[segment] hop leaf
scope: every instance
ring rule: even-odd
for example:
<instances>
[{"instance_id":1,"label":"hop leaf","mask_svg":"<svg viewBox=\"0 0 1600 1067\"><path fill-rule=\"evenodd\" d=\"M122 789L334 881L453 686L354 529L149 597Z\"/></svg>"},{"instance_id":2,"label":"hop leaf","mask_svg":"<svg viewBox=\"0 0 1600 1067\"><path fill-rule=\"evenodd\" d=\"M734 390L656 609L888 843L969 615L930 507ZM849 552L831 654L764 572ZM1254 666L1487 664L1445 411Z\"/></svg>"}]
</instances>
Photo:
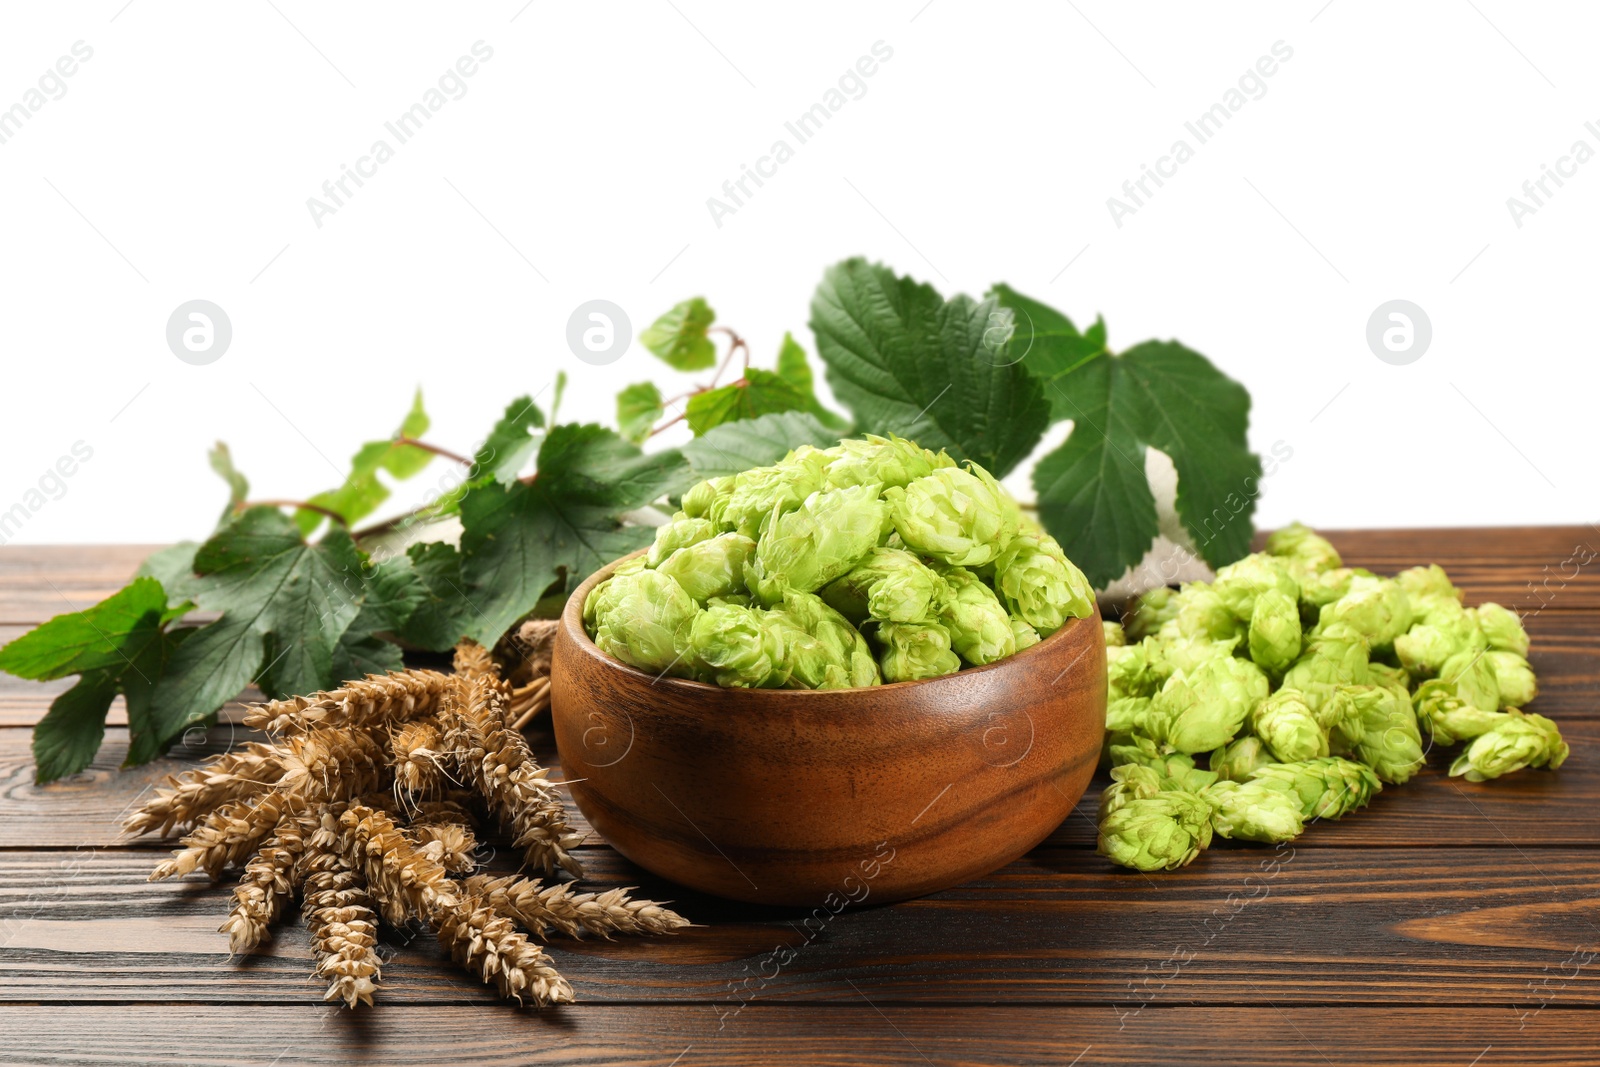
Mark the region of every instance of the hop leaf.
<instances>
[{"instance_id":1,"label":"hop leaf","mask_svg":"<svg viewBox=\"0 0 1600 1067\"><path fill-rule=\"evenodd\" d=\"M658 387L652 382L645 381L629 385L616 395L616 415L621 436L635 444L642 444L656 423L664 414L663 399Z\"/></svg>"},{"instance_id":2,"label":"hop leaf","mask_svg":"<svg viewBox=\"0 0 1600 1067\"><path fill-rule=\"evenodd\" d=\"M674 368L683 372L707 369L716 364L716 349L707 332L715 320L715 313L702 297L695 297L675 305L639 334L639 339L646 348Z\"/></svg>"}]
</instances>

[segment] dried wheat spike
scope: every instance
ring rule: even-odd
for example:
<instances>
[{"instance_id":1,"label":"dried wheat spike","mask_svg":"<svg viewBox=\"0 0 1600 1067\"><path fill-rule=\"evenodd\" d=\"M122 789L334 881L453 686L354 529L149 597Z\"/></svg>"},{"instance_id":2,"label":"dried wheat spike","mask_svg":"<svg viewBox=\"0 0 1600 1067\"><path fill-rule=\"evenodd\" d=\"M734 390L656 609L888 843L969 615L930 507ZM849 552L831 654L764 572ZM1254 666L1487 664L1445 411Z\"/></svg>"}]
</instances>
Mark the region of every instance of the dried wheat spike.
<instances>
[{"instance_id":1,"label":"dried wheat spike","mask_svg":"<svg viewBox=\"0 0 1600 1067\"><path fill-rule=\"evenodd\" d=\"M306 733L287 737L281 745L284 772L279 783L280 789L319 799L347 800L378 788L383 781L385 756L377 742L365 730L346 728L319 728Z\"/></svg>"},{"instance_id":2,"label":"dried wheat spike","mask_svg":"<svg viewBox=\"0 0 1600 1067\"><path fill-rule=\"evenodd\" d=\"M164 788L126 819L123 830L132 836L150 833L166 836L175 828L187 828L227 802L247 799L271 788L284 771L280 751L273 746L251 741L239 749L214 756L201 766L166 778Z\"/></svg>"},{"instance_id":3,"label":"dried wheat spike","mask_svg":"<svg viewBox=\"0 0 1600 1067\"><path fill-rule=\"evenodd\" d=\"M419 825L413 822L408 831L418 845L419 852L433 859L452 874L469 873L477 868L475 854L478 843L470 827L462 823L438 821Z\"/></svg>"},{"instance_id":4,"label":"dried wheat spike","mask_svg":"<svg viewBox=\"0 0 1600 1067\"><path fill-rule=\"evenodd\" d=\"M456 675L474 682L485 681L500 683L501 679L500 670L492 652L471 639L464 639L454 648L453 665Z\"/></svg>"},{"instance_id":5,"label":"dried wheat spike","mask_svg":"<svg viewBox=\"0 0 1600 1067\"><path fill-rule=\"evenodd\" d=\"M412 806L408 825L414 828L438 824L460 824L470 826L476 822L474 814L467 804L472 795L460 791L457 795L460 799L446 798L422 800Z\"/></svg>"},{"instance_id":6,"label":"dried wheat spike","mask_svg":"<svg viewBox=\"0 0 1600 1067\"><path fill-rule=\"evenodd\" d=\"M534 679L550 675L554 636L559 626L559 620L531 619L524 622L515 634L504 639L502 647L507 660L517 664L507 677L514 683L521 686Z\"/></svg>"},{"instance_id":7,"label":"dried wheat spike","mask_svg":"<svg viewBox=\"0 0 1600 1067\"><path fill-rule=\"evenodd\" d=\"M218 930L229 935L231 954L250 952L270 937L270 928L280 917L293 896L297 880L296 867L306 850L308 837L315 832L317 821L312 815L290 811L281 818L273 834L247 864L240 881L233 891L234 903L228 918Z\"/></svg>"},{"instance_id":8,"label":"dried wheat spike","mask_svg":"<svg viewBox=\"0 0 1600 1067\"><path fill-rule=\"evenodd\" d=\"M514 999L520 1004L529 1001L540 1007L557 1003L570 1003L573 999L572 987L559 973L546 953L517 929L511 920L499 914L483 899L468 896L438 909L434 921L438 940L464 968L480 976L481 980L497 987L502 997Z\"/></svg>"},{"instance_id":9,"label":"dried wheat spike","mask_svg":"<svg viewBox=\"0 0 1600 1067\"><path fill-rule=\"evenodd\" d=\"M390 740L390 758L396 789L413 797L436 794L442 790L447 779L441 762L445 757L445 741L443 732L436 719L428 718L404 724L395 731Z\"/></svg>"},{"instance_id":10,"label":"dried wheat spike","mask_svg":"<svg viewBox=\"0 0 1600 1067\"><path fill-rule=\"evenodd\" d=\"M538 879L473 875L462 884L465 891L488 901L499 913L511 918L536 936L543 936L552 928L574 938L589 934L608 939L614 935L650 935L667 933L692 925L688 920L657 902L629 897L629 888L616 888L597 893L574 893L569 882L544 887Z\"/></svg>"},{"instance_id":11,"label":"dried wheat spike","mask_svg":"<svg viewBox=\"0 0 1600 1067\"><path fill-rule=\"evenodd\" d=\"M448 738L468 781L487 802L529 863L549 875L561 868L581 877L582 865L570 852L583 838L570 828L559 793L547 779L548 771L539 767L522 735L509 729L504 719L504 695L492 684L481 681L472 683L462 699L446 702L451 721Z\"/></svg>"},{"instance_id":12,"label":"dried wheat spike","mask_svg":"<svg viewBox=\"0 0 1600 1067\"><path fill-rule=\"evenodd\" d=\"M275 733L303 731L317 725L346 726L374 726L403 722L433 712L450 676L435 671L410 669L349 682L336 689L253 705L244 717L245 725Z\"/></svg>"},{"instance_id":13,"label":"dried wheat spike","mask_svg":"<svg viewBox=\"0 0 1600 1067\"><path fill-rule=\"evenodd\" d=\"M455 904L457 890L443 865L414 846L388 815L368 805L353 804L339 818L340 850L365 876L367 885L385 920L399 927L412 917L427 922L439 907Z\"/></svg>"},{"instance_id":14,"label":"dried wheat spike","mask_svg":"<svg viewBox=\"0 0 1600 1067\"><path fill-rule=\"evenodd\" d=\"M188 835L181 840L184 846L156 867L150 876L150 881L183 875L202 868L215 882L225 867L238 865L255 850L261 839L273 831L286 813L304 810L306 801L291 794L275 791L249 801L230 802L209 815Z\"/></svg>"},{"instance_id":15,"label":"dried wheat spike","mask_svg":"<svg viewBox=\"0 0 1600 1067\"><path fill-rule=\"evenodd\" d=\"M376 952L378 917L371 907L371 896L358 870L338 849L339 836L335 816L325 812L318 831L310 837L302 867L304 896L302 910L311 938L311 949L317 961L313 974L330 982L324 1000L342 1000L352 1009L360 1002L370 1006L380 975L380 961Z\"/></svg>"}]
</instances>

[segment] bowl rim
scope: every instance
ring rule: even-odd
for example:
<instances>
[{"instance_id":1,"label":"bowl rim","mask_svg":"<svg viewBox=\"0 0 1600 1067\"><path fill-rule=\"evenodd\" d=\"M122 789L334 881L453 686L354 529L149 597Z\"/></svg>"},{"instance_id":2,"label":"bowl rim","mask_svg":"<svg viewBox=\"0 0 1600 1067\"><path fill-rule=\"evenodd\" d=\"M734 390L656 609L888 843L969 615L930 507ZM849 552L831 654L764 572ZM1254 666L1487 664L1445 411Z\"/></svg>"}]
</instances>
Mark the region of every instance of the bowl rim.
<instances>
[{"instance_id":1,"label":"bowl rim","mask_svg":"<svg viewBox=\"0 0 1600 1067\"><path fill-rule=\"evenodd\" d=\"M838 700L842 694L879 694L892 690L954 681L1003 668L1031 656L1043 654L1046 647L1059 643L1080 624L1098 623L1102 617L1097 600L1091 616L1070 619L1054 632L1035 644L992 663L980 666L968 666L947 675L869 686L838 689L802 689L725 687L662 673L655 676L601 651L588 635L582 619L583 604L589 591L619 565L647 552L649 548L642 548L618 558L595 571L579 585L569 597L559 618L559 624L585 653L613 668L635 676L653 686L665 686L691 693L708 691L743 695L751 694L753 699L784 699L824 697ZM1075 659L1063 672L1077 665Z\"/></svg>"}]
</instances>

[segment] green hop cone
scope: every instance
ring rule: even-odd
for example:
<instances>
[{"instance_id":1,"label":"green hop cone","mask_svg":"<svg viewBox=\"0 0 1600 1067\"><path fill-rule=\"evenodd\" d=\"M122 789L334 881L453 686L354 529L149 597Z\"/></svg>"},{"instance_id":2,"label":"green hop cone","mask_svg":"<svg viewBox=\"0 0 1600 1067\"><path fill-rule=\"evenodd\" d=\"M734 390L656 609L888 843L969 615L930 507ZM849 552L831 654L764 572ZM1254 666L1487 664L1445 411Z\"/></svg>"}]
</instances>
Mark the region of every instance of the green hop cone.
<instances>
[{"instance_id":1,"label":"green hop cone","mask_svg":"<svg viewBox=\"0 0 1600 1067\"><path fill-rule=\"evenodd\" d=\"M1282 683L1284 687L1298 689L1305 693L1315 710L1335 685L1367 684L1369 676L1368 665L1368 644L1365 637L1346 625L1332 624L1311 637L1300 657L1285 674Z\"/></svg>"},{"instance_id":2,"label":"green hop cone","mask_svg":"<svg viewBox=\"0 0 1600 1067\"><path fill-rule=\"evenodd\" d=\"M1341 692L1348 696L1358 710L1360 735L1353 748L1355 758L1375 771L1382 781L1399 785L1407 781L1421 768L1425 759L1417 717L1410 702L1398 698L1394 692L1380 685L1341 686Z\"/></svg>"},{"instance_id":3,"label":"green hop cone","mask_svg":"<svg viewBox=\"0 0 1600 1067\"><path fill-rule=\"evenodd\" d=\"M686 513L680 512L669 523L656 528L654 541L645 557L647 566L653 568L657 567L672 554L680 549L709 539L717 534L716 526L709 519L688 517Z\"/></svg>"},{"instance_id":4,"label":"green hop cone","mask_svg":"<svg viewBox=\"0 0 1600 1067\"><path fill-rule=\"evenodd\" d=\"M1175 869L1186 865L1211 843L1211 808L1207 801L1192 793L1183 791L1163 791L1154 796L1129 800L1100 819L1097 852L1119 865L1147 872Z\"/></svg>"},{"instance_id":5,"label":"green hop cone","mask_svg":"<svg viewBox=\"0 0 1600 1067\"><path fill-rule=\"evenodd\" d=\"M1483 710L1460 698L1453 684L1439 679L1430 679L1419 686L1412 699L1419 722L1429 733L1432 739L1442 745L1451 745L1478 737L1504 719L1500 712Z\"/></svg>"},{"instance_id":6,"label":"green hop cone","mask_svg":"<svg viewBox=\"0 0 1600 1067\"><path fill-rule=\"evenodd\" d=\"M1304 525L1297 522L1272 533L1266 540L1265 550L1268 554L1293 561L1307 571L1317 573L1333 570L1342 566L1342 559L1331 543Z\"/></svg>"},{"instance_id":7,"label":"green hop cone","mask_svg":"<svg viewBox=\"0 0 1600 1067\"><path fill-rule=\"evenodd\" d=\"M1185 638L1158 638L1145 639L1152 668L1162 681L1180 671L1191 672L1209 660L1233 658L1234 651L1239 642L1237 637L1219 641L1201 637Z\"/></svg>"},{"instance_id":8,"label":"green hop cone","mask_svg":"<svg viewBox=\"0 0 1600 1067\"><path fill-rule=\"evenodd\" d=\"M1239 638L1243 632L1243 627L1231 608L1214 590L1202 583L1188 583L1173 597L1177 607L1176 614L1156 632L1161 639L1193 638L1218 641Z\"/></svg>"},{"instance_id":9,"label":"green hop cone","mask_svg":"<svg viewBox=\"0 0 1600 1067\"><path fill-rule=\"evenodd\" d=\"M1501 706L1499 685L1494 668L1484 649L1469 649L1454 654L1441 667L1438 677L1454 686L1459 697L1474 706L1486 711L1498 710Z\"/></svg>"},{"instance_id":10,"label":"green hop cone","mask_svg":"<svg viewBox=\"0 0 1600 1067\"><path fill-rule=\"evenodd\" d=\"M796 663L795 674L808 687L817 689L873 686L881 683L881 675L868 640L849 622L815 594L790 592L785 595L782 608L783 614L822 646L825 657L820 674Z\"/></svg>"},{"instance_id":11,"label":"green hop cone","mask_svg":"<svg viewBox=\"0 0 1600 1067\"><path fill-rule=\"evenodd\" d=\"M689 630L698 613L698 606L686 590L669 576L646 568L616 576L605 582L606 592L596 603L594 642L601 651L641 670L658 672L691 673L680 657Z\"/></svg>"},{"instance_id":12,"label":"green hop cone","mask_svg":"<svg viewBox=\"0 0 1600 1067\"><path fill-rule=\"evenodd\" d=\"M1149 767L1155 770L1165 779L1185 780L1196 768L1193 757L1183 753L1176 752L1144 735L1135 733L1127 744L1111 744L1106 747L1106 754L1112 767L1133 764Z\"/></svg>"},{"instance_id":13,"label":"green hop cone","mask_svg":"<svg viewBox=\"0 0 1600 1067\"><path fill-rule=\"evenodd\" d=\"M1093 590L1085 576L1066 557L1055 540L1041 531L1030 529L1018 533L996 559L994 585L1010 613L1028 623L1043 636L1049 636L1069 618L1085 618L1092 614L1095 602Z\"/></svg>"},{"instance_id":14,"label":"green hop cone","mask_svg":"<svg viewBox=\"0 0 1600 1067\"><path fill-rule=\"evenodd\" d=\"M1206 789L1201 796L1214 807L1212 824L1216 833L1226 838L1275 843L1291 840L1304 831L1304 821L1299 798L1256 781L1239 782L1219 781Z\"/></svg>"},{"instance_id":15,"label":"green hop cone","mask_svg":"<svg viewBox=\"0 0 1600 1067\"><path fill-rule=\"evenodd\" d=\"M1133 800L1154 797L1162 791L1163 776L1155 769L1138 764L1127 764L1111 769L1112 784L1102 792L1100 810L1101 819Z\"/></svg>"},{"instance_id":16,"label":"green hop cone","mask_svg":"<svg viewBox=\"0 0 1600 1067\"><path fill-rule=\"evenodd\" d=\"M1337 569L1301 575L1300 604L1313 623L1318 619L1321 607L1339 600L1347 594L1356 578L1365 575L1370 576L1368 571L1341 567Z\"/></svg>"},{"instance_id":17,"label":"green hop cone","mask_svg":"<svg viewBox=\"0 0 1600 1067\"><path fill-rule=\"evenodd\" d=\"M1148 720L1151 704L1149 697L1124 697L1108 701L1106 717L1106 727L1109 743L1127 745L1135 734L1148 734Z\"/></svg>"},{"instance_id":18,"label":"green hop cone","mask_svg":"<svg viewBox=\"0 0 1600 1067\"><path fill-rule=\"evenodd\" d=\"M714 597L725 597L744 593L744 571L756 551L756 543L741 533L730 532L704 540L695 541L674 551L656 567L657 572L672 577L698 602L703 603Z\"/></svg>"},{"instance_id":19,"label":"green hop cone","mask_svg":"<svg viewBox=\"0 0 1600 1067\"><path fill-rule=\"evenodd\" d=\"M1366 638L1370 649L1386 649L1411 626L1412 618L1410 602L1401 586L1393 580L1357 575L1351 581L1348 591L1338 599L1321 607L1318 624L1320 630L1334 624L1346 624Z\"/></svg>"},{"instance_id":20,"label":"green hop cone","mask_svg":"<svg viewBox=\"0 0 1600 1067\"><path fill-rule=\"evenodd\" d=\"M1153 699L1149 722L1157 738L1178 751L1190 754L1210 751L1231 741L1240 730L1253 707L1267 696L1270 684L1261 670L1245 660L1229 657L1209 660L1201 664L1192 672L1174 674Z\"/></svg>"},{"instance_id":21,"label":"green hop cone","mask_svg":"<svg viewBox=\"0 0 1600 1067\"><path fill-rule=\"evenodd\" d=\"M1474 739L1452 765L1449 772L1452 777L1464 776L1474 782L1490 780L1527 767L1557 769L1571 752L1554 722L1543 716L1511 710L1490 729Z\"/></svg>"},{"instance_id":22,"label":"green hop cone","mask_svg":"<svg viewBox=\"0 0 1600 1067\"><path fill-rule=\"evenodd\" d=\"M939 601L939 618L949 632L953 649L972 665L983 665L1012 655L1016 650L1016 640L1009 615L995 593L976 575L964 568L952 567L942 573L945 589Z\"/></svg>"},{"instance_id":23,"label":"green hop cone","mask_svg":"<svg viewBox=\"0 0 1600 1067\"><path fill-rule=\"evenodd\" d=\"M939 576L914 555L902 549L877 547L870 550L852 569L823 588L820 594L829 605L846 617L859 624L871 618L883 622L915 622L933 618L943 584Z\"/></svg>"},{"instance_id":24,"label":"green hop cone","mask_svg":"<svg viewBox=\"0 0 1600 1067\"><path fill-rule=\"evenodd\" d=\"M1108 648L1113 647L1125 647L1128 643L1127 637L1120 623L1108 620L1102 622L1103 637Z\"/></svg>"},{"instance_id":25,"label":"green hop cone","mask_svg":"<svg viewBox=\"0 0 1600 1067\"><path fill-rule=\"evenodd\" d=\"M1115 646L1107 648L1108 700L1115 700L1123 696L1153 696L1162 683L1162 679L1152 665L1150 658L1151 645L1142 643L1125 646Z\"/></svg>"},{"instance_id":26,"label":"green hop cone","mask_svg":"<svg viewBox=\"0 0 1600 1067\"><path fill-rule=\"evenodd\" d=\"M887 508L872 486L859 486L817 493L806 498L800 507L782 514L775 513L765 533L759 538L754 560L746 569L746 585L767 605L780 602L785 591L813 592L849 571L876 546L887 527Z\"/></svg>"},{"instance_id":27,"label":"green hop cone","mask_svg":"<svg viewBox=\"0 0 1600 1067\"><path fill-rule=\"evenodd\" d=\"M1250 774L1258 768L1274 762L1274 757L1262 739L1252 735L1244 735L1213 751L1209 758L1209 768L1222 779L1242 782L1249 778Z\"/></svg>"},{"instance_id":28,"label":"green hop cone","mask_svg":"<svg viewBox=\"0 0 1600 1067\"><path fill-rule=\"evenodd\" d=\"M1483 654L1494 674L1500 706L1504 708L1521 708L1536 698L1538 690L1535 674L1523 655L1511 651L1491 650Z\"/></svg>"},{"instance_id":29,"label":"green hop cone","mask_svg":"<svg viewBox=\"0 0 1600 1067\"><path fill-rule=\"evenodd\" d=\"M1368 662L1368 678L1369 684L1379 685L1394 691L1403 699L1410 700L1410 675L1404 668L1380 662Z\"/></svg>"},{"instance_id":30,"label":"green hop cone","mask_svg":"<svg viewBox=\"0 0 1600 1067\"><path fill-rule=\"evenodd\" d=\"M777 688L789 684L791 673L785 639L791 624L760 609L722 602L700 611L689 630L685 659L692 661L699 676L722 687Z\"/></svg>"},{"instance_id":31,"label":"green hop cone","mask_svg":"<svg viewBox=\"0 0 1600 1067\"><path fill-rule=\"evenodd\" d=\"M1122 619L1127 638L1131 641L1138 641L1155 635L1166 622L1175 619L1180 606L1176 591L1161 585L1146 592L1131 602Z\"/></svg>"},{"instance_id":32,"label":"green hop cone","mask_svg":"<svg viewBox=\"0 0 1600 1067\"><path fill-rule=\"evenodd\" d=\"M1297 602L1279 590L1268 590L1257 596L1249 619L1248 644L1251 659L1269 673L1278 674L1286 670L1299 656L1302 646L1302 634Z\"/></svg>"},{"instance_id":33,"label":"green hop cone","mask_svg":"<svg viewBox=\"0 0 1600 1067\"><path fill-rule=\"evenodd\" d=\"M1020 508L986 471L974 464L971 469L941 468L902 487L891 487L882 494L889 504L894 528L906 545L917 552L956 566L978 567L992 562L1018 532L1021 522Z\"/></svg>"},{"instance_id":34,"label":"green hop cone","mask_svg":"<svg viewBox=\"0 0 1600 1067\"><path fill-rule=\"evenodd\" d=\"M1394 651L1401 664L1410 674L1420 677L1429 677L1437 675L1445 662L1466 647L1452 630L1427 623L1414 624L1405 634L1398 636L1394 642Z\"/></svg>"},{"instance_id":35,"label":"green hop cone","mask_svg":"<svg viewBox=\"0 0 1600 1067\"><path fill-rule=\"evenodd\" d=\"M1511 652L1523 657L1527 656L1529 648L1529 638L1518 615L1496 603L1487 602L1474 609L1474 616L1490 648L1494 650Z\"/></svg>"},{"instance_id":36,"label":"green hop cone","mask_svg":"<svg viewBox=\"0 0 1600 1067\"><path fill-rule=\"evenodd\" d=\"M887 438L869 434L863 439L847 439L828 452L832 458L826 468L827 486L834 488L874 484L884 487L901 487L938 469L955 467L955 461L942 452L934 453L902 438L891 435Z\"/></svg>"},{"instance_id":37,"label":"green hop cone","mask_svg":"<svg viewBox=\"0 0 1600 1067\"><path fill-rule=\"evenodd\" d=\"M1436 564L1414 567L1402 571L1395 576L1395 580L1414 604L1432 604L1445 600L1452 600L1459 604L1461 600L1461 592L1453 586L1445 571Z\"/></svg>"},{"instance_id":38,"label":"green hop cone","mask_svg":"<svg viewBox=\"0 0 1600 1067\"><path fill-rule=\"evenodd\" d=\"M1284 596L1292 605L1298 601L1300 589L1284 561L1268 554L1255 553L1221 568L1211 588L1238 620L1245 621L1252 618L1258 598L1264 593L1275 592Z\"/></svg>"},{"instance_id":39,"label":"green hop cone","mask_svg":"<svg viewBox=\"0 0 1600 1067\"><path fill-rule=\"evenodd\" d=\"M1041 638L1037 631L1030 625L1021 619L1011 618L1009 622L1013 632L1016 650L1020 651L1040 642Z\"/></svg>"},{"instance_id":40,"label":"green hop cone","mask_svg":"<svg viewBox=\"0 0 1600 1067\"><path fill-rule=\"evenodd\" d=\"M730 490L720 496L707 515L724 530L736 530L759 541L774 516L798 509L811 495L825 488L825 470L830 457L809 445L792 451L780 464L752 469L733 476Z\"/></svg>"},{"instance_id":41,"label":"green hop cone","mask_svg":"<svg viewBox=\"0 0 1600 1067\"><path fill-rule=\"evenodd\" d=\"M1249 721L1253 733L1263 741L1279 762L1290 763L1327 756L1329 752L1328 736L1300 692L1293 690L1281 690L1257 704L1251 713Z\"/></svg>"},{"instance_id":42,"label":"green hop cone","mask_svg":"<svg viewBox=\"0 0 1600 1067\"><path fill-rule=\"evenodd\" d=\"M1280 790L1298 799L1303 819L1337 819L1352 811L1365 806L1382 787L1379 779L1372 769L1360 763L1337 757L1324 757L1304 761L1276 763L1257 768L1250 779L1267 787Z\"/></svg>"},{"instance_id":43,"label":"green hop cone","mask_svg":"<svg viewBox=\"0 0 1600 1067\"><path fill-rule=\"evenodd\" d=\"M876 639L881 649L879 661L884 681L896 682L937 677L953 673L961 669L960 657L952 650L950 633L942 624L935 622L883 623L877 627Z\"/></svg>"},{"instance_id":44,"label":"green hop cone","mask_svg":"<svg viewBox=\"0 0 1600 1067\"><path fill-rule=\"evenodd\" d=\"M1322 692L1317 696L1304 693L1304 698L1312 708L1314 716L1329 738L1330 755L1348 755L1353 753L1362 736L1361 717L1360 710L1351 695L1354 687L1339 685ZM1292 691L1283 688L1279 693Z\"/></svg>"},{"instance_id":45,"label":"green hop cone","mask_svg":"<svg viewBox=\"0 0 1600 1067\"><path fill-rule=\"evenodd\" d=\"M734 490L735 478L730 476L715 478L703 481L690 488L682 497L681 505L684 515L689 518L702 518L709 519L712 514L723 510L727 498Z\"/></svg>"}]
</instances>

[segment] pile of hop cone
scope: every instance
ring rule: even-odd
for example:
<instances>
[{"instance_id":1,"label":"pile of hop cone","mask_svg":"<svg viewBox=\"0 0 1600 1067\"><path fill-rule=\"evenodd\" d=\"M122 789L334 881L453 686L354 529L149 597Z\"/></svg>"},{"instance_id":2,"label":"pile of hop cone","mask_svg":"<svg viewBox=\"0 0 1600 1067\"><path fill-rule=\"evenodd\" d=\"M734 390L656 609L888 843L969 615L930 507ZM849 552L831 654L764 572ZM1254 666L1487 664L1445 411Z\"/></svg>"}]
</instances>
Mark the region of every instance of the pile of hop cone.
<instances>
[{"instance_id":1,"label":"pile of hop cone","mask_svg":"<svg viewBox=\"0 0 1600 1067\"><path fill-rule=\"evenodd\" d=\"M575 850L582 837L570 827L561 798L514 723L548 697L548 624L528 623L522 637L532 637L532 680L518 689L503 680L492 653L469 641L456 648L454 674L415 669L367 677L334 690L253 706L243 721L269 735L178 775L126 821L129 834L186 832L179 849L152 872L151 881L203 870L215 881L229 868L242 870L224 931L235 955L257 949L298 896L315 960L312 977L328 982L325 1000L370 1005L380 978L379 923L402 929L425 923L457 962L512 1001L541 1006L572 1001L573 991L538 942L553 933L571 937L666 933L690 924L654 901L631 898L626 888L581 893L558 875L583 875ZM483 823L509 836L536 878L476 873L477 833Z\"/></svg>"}]
</instances>

